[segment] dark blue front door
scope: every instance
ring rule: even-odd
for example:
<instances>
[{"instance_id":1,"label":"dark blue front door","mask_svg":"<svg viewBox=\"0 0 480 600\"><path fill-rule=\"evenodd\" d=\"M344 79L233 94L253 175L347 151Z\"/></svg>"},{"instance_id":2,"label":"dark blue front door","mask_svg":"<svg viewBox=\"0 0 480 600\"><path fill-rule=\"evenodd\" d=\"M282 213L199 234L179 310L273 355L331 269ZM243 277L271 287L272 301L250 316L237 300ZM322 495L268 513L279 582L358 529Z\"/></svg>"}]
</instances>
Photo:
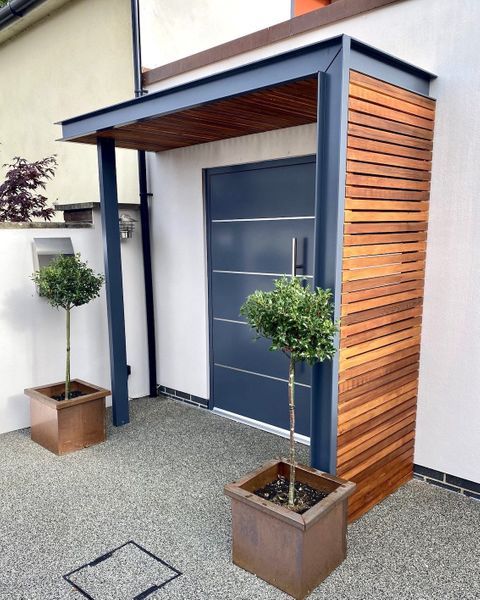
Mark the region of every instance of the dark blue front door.
<instances>
[{"instance_id":1,"label":"dark blue front door","mask_svg":"<svg viewBox=\"0 0 480 600\"><path fill-rule=\"evenodd\" d=\"M291 273L292 253L292 238L297 238L297 275L307 276L307 282L312 283L315 181L315 157L298 158L207 170L207 183L209 246L210 310L212 378L211 385L213 404L216 408L282 428L288 428L288 409L287 392L288 358L281 353L268 351L269 343L265 340L254 341L254 333L239 314L239 310L246 297L255 290L270 290L276 277ZM297 401L297 432L309 436L311 368L302 364L297 369L296 397Z\"/></svg>"}]
</instances>

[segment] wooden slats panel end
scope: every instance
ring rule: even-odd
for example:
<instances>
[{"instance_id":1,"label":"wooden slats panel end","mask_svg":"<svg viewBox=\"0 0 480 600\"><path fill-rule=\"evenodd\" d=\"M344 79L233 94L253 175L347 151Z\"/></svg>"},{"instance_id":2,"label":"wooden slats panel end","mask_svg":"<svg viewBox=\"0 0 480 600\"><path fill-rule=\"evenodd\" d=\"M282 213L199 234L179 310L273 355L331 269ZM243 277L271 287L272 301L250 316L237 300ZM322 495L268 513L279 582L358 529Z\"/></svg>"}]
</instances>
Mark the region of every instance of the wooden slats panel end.
<instances>
[{"instance_id":1,"label":"wooden slats panel end","mask_svg":"<svg viewBox=\"0 0 480 600\"><path fill-rule=\"evenodd\" d=\"M428 98L357 72L350 73L350 87L344 222L344 238L340 345L337 468L338 475L357 482L357 489L350 500L349 519L356 519L412 477L422 309L425 267L435 102Z\"/></svg>"}]
</instances>

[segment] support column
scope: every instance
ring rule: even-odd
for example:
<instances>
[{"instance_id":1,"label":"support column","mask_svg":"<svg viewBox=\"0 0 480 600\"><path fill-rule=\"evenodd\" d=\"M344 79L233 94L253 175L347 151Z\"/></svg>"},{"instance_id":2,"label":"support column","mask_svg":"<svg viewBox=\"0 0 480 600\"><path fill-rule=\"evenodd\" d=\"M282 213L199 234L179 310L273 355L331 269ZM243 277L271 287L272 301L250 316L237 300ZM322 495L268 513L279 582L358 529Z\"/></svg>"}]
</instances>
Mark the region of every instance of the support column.
<instances>
[{"instance_id":1,"label":"support column","mask_svg":"<svg viewBox=\"0 0 480 600\"><path fill-rule=\"evenodd\" d=\"M343 223L346 155L346 129L348 105L348 54L349 44L344 41L342 51L329 66L327 72L318 74L317 144L316 189L314 272L314 287L330 288L334 295L334 317L339 320L341 307L341 274L343 239ZM338 406L338 378L339 358L338 351L333 360L314 365L312 375L310 462L313 467L335 475L337 462ZM335 342L338 348L339 340Z\"/></svg>"},{"instance_id":2,"label":"support column","mask_svg":"<svg viewBox=\"0 0 480 600\"><path fill-rule=\"evenodd\" d=\"M102 230L104 246L104 253L110 358L113 423L116 427L129 422L129 404L128 399L126 346L121 255L117 186L116 175L115 144L114 140L105 138L97 141L99 172Z\"/></svg>"}]
</instances>

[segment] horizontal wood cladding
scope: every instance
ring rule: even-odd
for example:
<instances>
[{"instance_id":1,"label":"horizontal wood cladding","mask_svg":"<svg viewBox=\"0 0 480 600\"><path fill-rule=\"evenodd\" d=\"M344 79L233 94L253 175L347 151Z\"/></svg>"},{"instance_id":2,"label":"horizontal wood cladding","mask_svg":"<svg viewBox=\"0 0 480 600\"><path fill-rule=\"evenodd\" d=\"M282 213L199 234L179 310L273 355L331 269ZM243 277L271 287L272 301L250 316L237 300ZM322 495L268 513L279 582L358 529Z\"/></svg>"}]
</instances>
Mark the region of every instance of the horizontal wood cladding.
<instances>
[{"instance_id":1,"label":"horizontal wood cladding","mask_svg":"<svg viewBox=\"0 0 480 600\"><path fill-rule=\"evenodd\" d=\"M114 138L118 147L158 152L193 145L316 122L317 118L317 78L313 77L287 83L183 110L179 112L160 116L144 122L137 122L79 138L75 141L95 144L98 137Z\"/></svg>"},{"instance_id":2,"label":"horizontal wood cladding","mask_svg":"<svg viewBox=\"0 0 480 600\"><path fill-rule=\"evenodd\" d=\"M423 294L427 237L428 212L435 104L433 100L353 71L350 75L342 278L342 293L339 373L337 474L356 482L357 488L349 503L349 519L356 519L410 478L412 474Z\"/></svg>"}]
</instances>

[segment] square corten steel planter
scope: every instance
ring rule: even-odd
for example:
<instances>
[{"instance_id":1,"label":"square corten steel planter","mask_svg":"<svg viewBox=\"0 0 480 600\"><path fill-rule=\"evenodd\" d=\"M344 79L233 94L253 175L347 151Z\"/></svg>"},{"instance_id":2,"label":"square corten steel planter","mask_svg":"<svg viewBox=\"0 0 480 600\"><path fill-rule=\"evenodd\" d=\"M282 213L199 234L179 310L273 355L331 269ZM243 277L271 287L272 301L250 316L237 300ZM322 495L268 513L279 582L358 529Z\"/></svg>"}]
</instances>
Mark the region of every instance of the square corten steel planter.
<instances>
[{"instance_id":1,"label":"square corten steel planter","mask_svg":"<svg viewBox=\"0 0 480 600\"><path fill-rule=\"evenodd\" d=\"M225 494L231 498L232 510L232 557L235 564L254 574L299 600L303 599L343 561L346 555L347 500L356 485L303 465L296 466L296 479L319 490L329 492L327 497L301 515L254 495L254 491L275 480L279 474L289 477L289 464L282 460L273 460L238 481L225 486Z\"/></svg>"},{"instance_id":2,"label":"square corten steel planter","mask_svg":"<svg viewBox=\"0 0 480 600\"><path fill-rule=\"evenodd\" d=\"M65 454L103 442L106 438L105 409L106 398L111 392L105 389L75 378L71 383L71 391L84 391L85 394L76 398L60 401L54 400L52 396L61 394L65 388L65 383L61 382L45 386L24 389L25 394L30 397L31 427L31 439L57 455Z\"/></svg>"}]
</instances>

